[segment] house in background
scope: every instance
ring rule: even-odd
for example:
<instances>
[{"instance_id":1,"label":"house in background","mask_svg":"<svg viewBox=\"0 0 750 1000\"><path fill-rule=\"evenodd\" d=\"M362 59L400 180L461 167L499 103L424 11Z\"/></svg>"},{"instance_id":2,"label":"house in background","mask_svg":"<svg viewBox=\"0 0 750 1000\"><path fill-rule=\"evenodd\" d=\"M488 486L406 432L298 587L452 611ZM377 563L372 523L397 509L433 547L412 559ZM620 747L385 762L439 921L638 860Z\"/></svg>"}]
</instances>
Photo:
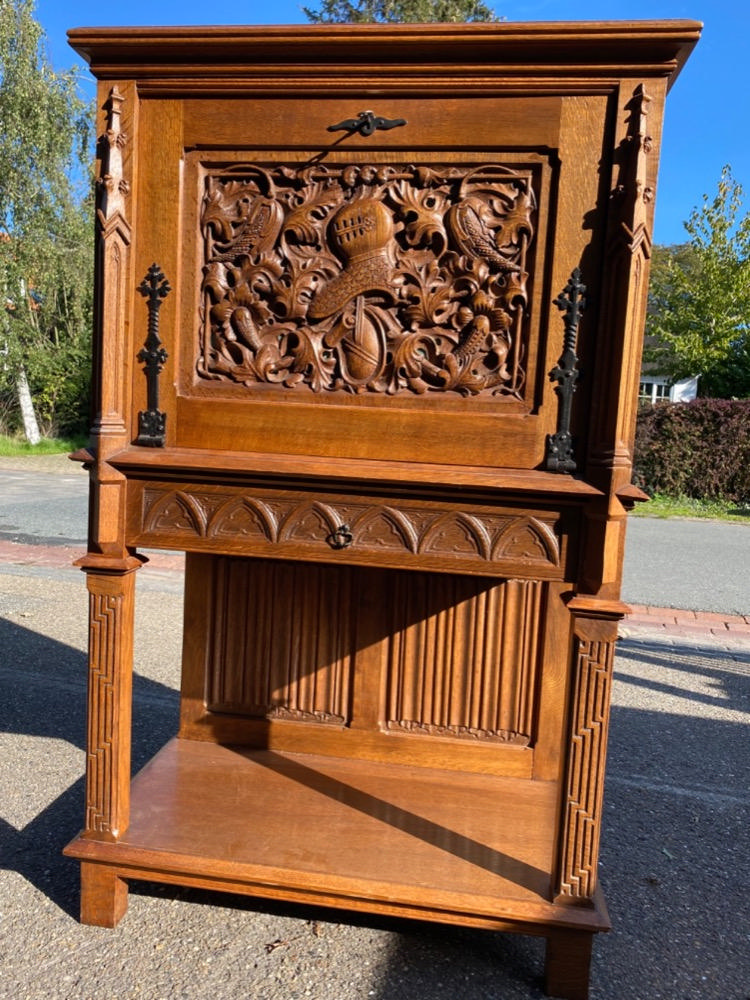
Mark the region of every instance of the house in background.
<instances>
[{"instance_id":1,"label":"house in background","mask_svg":"<svg viewBox=\"0 0 750 1000\"><path fill-rule=\"evenodd\" d=\"M647 334L644 343L644 356L642 364L639 385L639 405L667 403L689 402L697 397L699 376L697 375L676 381L670 376L663 373L665 369L669 370L668 355L662 343L655 337Z\"/></svg>"},{"instance_id":2,"label":"house in background","mask_svg":"<svg viewBox=\"0 0 750 1000\"><path fill-rule=\"evenodd\" d=\"M670 378L642 371L639 386L639 403L648 404L655 404L661 402L689 402L697 397L699 375L673 382Z\"/></svg>"}]
</instances>

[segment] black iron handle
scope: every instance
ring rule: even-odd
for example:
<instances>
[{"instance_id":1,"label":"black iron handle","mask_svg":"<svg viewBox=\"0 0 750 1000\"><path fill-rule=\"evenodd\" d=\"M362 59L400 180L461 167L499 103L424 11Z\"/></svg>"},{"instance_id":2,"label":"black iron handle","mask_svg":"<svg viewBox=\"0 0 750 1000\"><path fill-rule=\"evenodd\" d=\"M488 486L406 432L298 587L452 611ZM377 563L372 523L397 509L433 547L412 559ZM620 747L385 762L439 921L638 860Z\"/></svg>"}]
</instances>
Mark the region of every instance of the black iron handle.
<instances>
[{"instance_id":1,"label":"black iron handle","mask_svg":"<svg viewBox=\"0 0 750 1000\"><path fill-rule=\"evenodd\" d=\"M388 119L377 115L372 111L368 110L360 112L356 118L346 119L337 124L328 126L327 132L344 131L350 134L358 133L363 136L367 137L379 130L387 130L406 125L407 121L403 119Z\"/></svg>"},{"instance_id":2,"label":"black iron handle","mask_svg":"<svg viewBox=\"0 0 750 1000\"><path fill-rule=\"evenodd\" d=\"M353 535L348 524L344 523L337 527L336 530L327 536L327 541L332 548L338 550L349 547L353 541Z\"/></svg>"}]
</instances>

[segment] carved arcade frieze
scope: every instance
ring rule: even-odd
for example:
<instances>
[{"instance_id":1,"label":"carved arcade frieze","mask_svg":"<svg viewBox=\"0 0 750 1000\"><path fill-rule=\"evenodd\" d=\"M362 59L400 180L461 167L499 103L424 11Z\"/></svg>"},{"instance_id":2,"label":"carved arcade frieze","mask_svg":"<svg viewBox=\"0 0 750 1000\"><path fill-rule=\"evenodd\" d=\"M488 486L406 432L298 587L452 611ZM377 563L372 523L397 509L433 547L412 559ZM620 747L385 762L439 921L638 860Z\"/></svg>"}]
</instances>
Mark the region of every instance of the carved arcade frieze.
<instances>
[{"instance_id":1,"label":"carved arcade frieze","mask_svg":"<svg viewBox=\"0 0 750 1000\"><path fill-rule=\"evenodd\" d=\"M148 486L143 491L142 522L139 544L171 542L175 546L194 544L198 539L233 550L280 549L290 545L373 553L401 558L410 555L418 559L449 558L469 566L490 565L498 570L505 566L557 576L563 571L557 515L542 516L472 509L456 510L381 501L376 499L332 498L325 501L306 494L296 498L270 491L191 489ZM346 545L339 543L342 534L346 536Z\"/></svg>"},{"instance_id":2,"label":"carved arcade frieze","mask_svg":"<svg viewBox=\"0 0 750 1000\"><path fill-rule=\"evenodd\" d=\"M198 378L256 388L273 385L296 391L395 394L454 393L466 396L485 394L520 399L526 378L527 257L536 227L536 201L531 174L495 164L467 167L365 165L238 166L207 176L201 222L205 248Z\"/></svg>"}]
</instances>

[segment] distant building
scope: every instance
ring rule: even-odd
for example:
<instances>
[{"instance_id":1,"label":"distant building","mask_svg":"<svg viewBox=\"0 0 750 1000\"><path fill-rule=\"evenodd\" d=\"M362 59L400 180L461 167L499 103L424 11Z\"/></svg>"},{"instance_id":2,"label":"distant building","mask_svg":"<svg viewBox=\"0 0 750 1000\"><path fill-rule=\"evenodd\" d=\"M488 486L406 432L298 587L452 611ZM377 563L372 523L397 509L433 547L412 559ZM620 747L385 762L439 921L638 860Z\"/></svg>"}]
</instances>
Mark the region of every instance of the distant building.
<instances>
[{"instance_id":1,"label":"distant building","mask_svg":"<svg viewBox=\"0 0 750 1000\"><path fill-rule=\"evenodd\" d=\"M675 381L669 376L662 374L664 361L655 360L663 356L663 348L659 352L660 342L656 337L647 335L644 344L644 360L642 364L639 387L639 403L644 404L688 402L697 397L699 375Z\"/></svg>"},{"instance_id":2,"label":"distant building","mask_svg":"<svg viewBox=\"0 0 750 1000\"><path fill-rule=\"evenodd\" d=\"M689 402L697 397L699 375L674 382L666 376L660 376L643 371L640 378L639 391L639 402L646 404L655 404L661 402Z\"/></svg>"}]
</instances>

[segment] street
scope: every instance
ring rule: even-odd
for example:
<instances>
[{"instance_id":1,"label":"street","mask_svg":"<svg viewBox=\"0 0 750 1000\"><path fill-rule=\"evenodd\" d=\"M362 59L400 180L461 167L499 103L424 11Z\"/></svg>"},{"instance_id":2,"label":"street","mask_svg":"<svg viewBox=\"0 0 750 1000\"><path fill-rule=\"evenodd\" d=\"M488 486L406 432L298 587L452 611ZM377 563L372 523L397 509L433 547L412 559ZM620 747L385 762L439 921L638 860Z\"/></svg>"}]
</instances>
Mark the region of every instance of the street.
<instances>
[{"instance_id":1,"label":"street","mask_svg":"<svg viewBox=\"0 0 750 1000\"><path fill-rule=\"evenodd\" d=\"M750 613L750 518L744 523L723 523L704 520L667 520L631 516L628 525L622 596L624 601L645 605L741 615ZM63 545L85 548L86 540L88 481L86 474L64 456L34 459L30 470L27 459L0 459L0 540L50 546Z\"/></svg>"},{"instance_id":2,"label":"street","mask_svg":"<svg viewBox=\"0 0 750 1000\"><path fill-rule=\"evenodd\" d=\"M541 1000L543 942L539 939L349 914L134 882L128 914L113 932L77 923L78 865L60 855L82 820L86 685L87 604L84 574L69 565L73 550L83 550L87 477L62 465L62 471L30 474L0 468L0 540L22 552L57 552L62 557L30 565L21 558L0 564L0 748L5 764L0 771L0 953L3 957L0 1000L91 1000L143 998L147 1000L293 1000L306 997L327 1000ZM620 639L617 649L600 873L614 929L595 940L590 1000L749 1000L750 952L746 915L750 876L750 753L746 727L750 718L750 638L726 646L707 634L690 642L653 636ZM139 572L134 692L134 767L139 768L174 732L177 723L181 621L180 574L149 565ZM632 599L643 601L648 581L640 569L656 554L650 528L669 531L663 522L632 521L629 547ZM713 581L701 594L717 591L716 580L730 563L726 552L723 565L701 566ZM729 547L750 542L747 526L737 525Z\"/></svg>"}]
</instances>

